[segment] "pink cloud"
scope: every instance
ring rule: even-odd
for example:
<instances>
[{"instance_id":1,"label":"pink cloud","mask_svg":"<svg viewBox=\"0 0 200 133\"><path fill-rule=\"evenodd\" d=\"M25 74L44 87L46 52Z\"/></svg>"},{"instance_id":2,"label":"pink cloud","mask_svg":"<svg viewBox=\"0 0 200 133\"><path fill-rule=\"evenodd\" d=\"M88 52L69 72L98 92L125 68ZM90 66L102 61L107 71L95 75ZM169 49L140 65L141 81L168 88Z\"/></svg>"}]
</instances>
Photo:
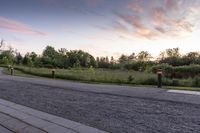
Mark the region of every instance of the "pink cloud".
<instances>
[{"instance_id":1,"label":"pink cloud","mask_svg":"<svg viewBox=\"0 0 200 133\"><path fill-rule=\"evenodd\" d=\"M195 15L195 13L197 17L199 10L193 10L199 8L200 6L188 5L182 0L165 0L161 1L153 0L136 0L128 2L124 7L120 7L123 8L127 9L123 11L118 10L114 10L113 12L116 16L117 17L110 27L104 28L106 27L99 27L104 30L108 30L112 32L116 32L120 33L121 36L128 35L128 36L148 39L157 39L165 37L180 37L183 35L185 35L194 31L196 25L194 20L196 20Z\"/></svg>"},{"instance_id":2,"label":"pink cloud","mask_svg":"<svg viewBox=\"0 0 200 133\"><path fill-rule=\"evenodd\" d=\"M123 21L132 26L132 28L133 28L136 30L128 31L128 29L126 30L124 29L126 28L120 28L125 30L122 30L125 31L129 34L135 35L135 36L143 38L151 39L156 37L157 35L156 31L153 29L149 28L143 24L143 23L140 17L132 15L127 15L117 14ZM122 23L119 27L117 27L115 28L125 27Z\"/></svg>"},{"instance_id":3,"label":"pink cloud","mask_svg":"<svg viewBox=\"0 0 200 133\"><path fill-rule=\"evenodd\" d=\"M142 38L152 39L157 37L158 35L159 34L155 31L149 28L140 28L142 29L138 29L136 33L135 31L135 35Z\"/></svg>"},{"instance_id":4,"label":"pink cloud","mask_svg":"<svg viewBox=\"0 0 200 133\"><path fill-rule=\"evenodd\" d=\"M144 28L144 25L142 23L140 18L136 16L132 15L126 15L118 14L119 17L126 22L131 25L137 28Z\"/></svg>"},{"instance_id":5,"label":"pink cloud","mask_svg":"<svg viewBox=\"0 0 200 133\"><path fill-rule=\"evenodd\" d=\"M155 8L153 14L153 24L157 26L158 26L160 27L155 29L159 31L162 33L167 33L162 31L164 31L164 27L170 29L168 32L173 31L178 31L176 32L184 30L188 32L192 32L193 30L194 25L186 19L184 17L180 18L170 17L167 13L167 11L161 8Z\"/></svg>"},{"instance_id":6,"label":"pink cloud","mask_svg":"<svg viewBox=\"0 0 200 133\"><path fill-rule=\"evenodd\" d=\"M2 28L10 31L15 32L21 33L29 35L38 35L43 36L47 35L47 33L39 31L34 30L30 27L29 26L18 21L13 20L2 17L0 17L0 28Z\"/></svg>"}]
</instances>

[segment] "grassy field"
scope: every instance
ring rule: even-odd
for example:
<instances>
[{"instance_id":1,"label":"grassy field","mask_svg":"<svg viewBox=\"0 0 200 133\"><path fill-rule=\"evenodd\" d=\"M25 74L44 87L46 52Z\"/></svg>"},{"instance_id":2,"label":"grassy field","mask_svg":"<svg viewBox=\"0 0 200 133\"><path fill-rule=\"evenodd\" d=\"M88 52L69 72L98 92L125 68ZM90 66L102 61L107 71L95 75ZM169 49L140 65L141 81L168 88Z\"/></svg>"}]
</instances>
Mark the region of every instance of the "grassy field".
<instances>
[{"instance_id":1,"label":"grassy field","mask_svg":"<svg viewBox=\"0 0 200 133\"><path fill-rule=\"evenodd\" d=\"M98 69L90 68L88 69L56 69L55 72L56 74L56 78L63 79L71 80L75 80L87 82L106 83L128 84L136 84L141 85L139 84L146 85L156 85L157 80L157 76L154 74L132 71L118 70L102 69ZM30 75L45 77L51 78L52 76L52 69L42 68L37 68L19 67L15 67L15 75L22 76L32 76ZM4 72L6 74L10 74L6 68L5 67Z\"/></svg>"},{"instance_id":2,"label":"grassy field","mask_svg":"<svg viewBox=\"0 0 200 133\"><path fill-rule=\"evenodd\" d=\"M98 69L91 68L87 69L55 69L56 77L56 78L61 79L73 80L78 81L93 83L106 83L123 84L127 84L136 86L155 87L157 86L157 75L155 74L143 72L130 71L126 70L118 70L102 69ZM17 66L19 67L15 67L14 75L18 76L33 77L43 77L52 78L52 69L42 68L37 68L21 67ZM177 86L169 86L167 85L162 88L169 89L184 90L199 91L200 91L200 88L196 87L191 87L187 86L183 87ZM168 83L169 82L173 82L173 79L172 81L168 79L163 79L164 84ZM10 75L10 73L7 68L4 68L4 74L6 74ZM180 83L184 84L185 80L179 80Z\"/></svg>"},{"instance_id":3,"label":"grassy field","mask_svg":"<svg viewBox=\"0 0 200 133\"><path fill-rule=\"evenodd\" d=\"M38 77L30 74L27 74L19 70L14 70L14 75L16 76L29 77ZM9 69L5 68L3 69L3 73L7 75L11 75L11 72L7 70Z\"/></svg>"}]
</instances>

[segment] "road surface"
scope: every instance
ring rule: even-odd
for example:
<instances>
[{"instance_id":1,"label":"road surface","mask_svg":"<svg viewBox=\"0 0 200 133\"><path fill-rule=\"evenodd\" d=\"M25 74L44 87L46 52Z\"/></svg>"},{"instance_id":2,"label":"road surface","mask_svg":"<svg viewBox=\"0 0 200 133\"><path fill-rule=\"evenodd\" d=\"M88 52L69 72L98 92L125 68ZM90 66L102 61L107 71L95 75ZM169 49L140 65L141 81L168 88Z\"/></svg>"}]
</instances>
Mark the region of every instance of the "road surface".
<instances>
[{"instance_id":1,"label":"road surface","mask_svg":"<svg viewBox=\"0 0 200 133\"><path fill-rule=\"evenodd\" d=\"M42 78L29 78L5 76L0 75L0 98L33 108L68 119L112 133L157 133L178 133L176 132L185 133L200 133L200 96L174 93L170 93L163 89L151 88L142 88L126 86L109 85L101 84L90 84L59 80L54 80Z\"/></svg>"}]
</instances>

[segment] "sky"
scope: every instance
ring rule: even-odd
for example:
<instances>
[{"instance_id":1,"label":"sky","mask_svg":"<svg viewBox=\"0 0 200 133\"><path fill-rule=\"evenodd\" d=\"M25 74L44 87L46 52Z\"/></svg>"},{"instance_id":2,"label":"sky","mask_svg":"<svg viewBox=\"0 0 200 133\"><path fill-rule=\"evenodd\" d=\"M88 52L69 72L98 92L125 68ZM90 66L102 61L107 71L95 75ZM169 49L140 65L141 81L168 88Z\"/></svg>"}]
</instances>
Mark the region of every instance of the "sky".
<instances>
[{"instance_id":1,"label":"sky","mask_svg":"<svg viewBox=\"0 0 200 133\"><path fill-rule=\"evenodd\" d=\"M117 58L123 53L128 55L132 53L138 53L141 51L149 51L153 56L157 56L162 51L168 48L174 48L179 47L182 53L184 54L191 51L200 51L200 35L200 0L0 0L0 39L4 39L7 46L11 46L23 54L27 52L35 51L36 53L41 54L44 48L48 45L55 47L56 49L65 48L69 50L80 49L90 53L94 56L113 56Z\"/></svg>"}]
</instances>

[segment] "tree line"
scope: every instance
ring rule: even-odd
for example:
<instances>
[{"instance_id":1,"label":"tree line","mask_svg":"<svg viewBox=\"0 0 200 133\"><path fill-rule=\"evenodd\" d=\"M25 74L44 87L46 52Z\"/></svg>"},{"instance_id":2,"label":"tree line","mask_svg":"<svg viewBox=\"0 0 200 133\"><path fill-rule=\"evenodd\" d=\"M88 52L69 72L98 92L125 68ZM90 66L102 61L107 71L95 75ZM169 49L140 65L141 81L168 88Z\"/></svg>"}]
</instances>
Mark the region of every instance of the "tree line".
<instances>
[{"instance_id":1,"label":"tree line","mask_svg":"<svg viewBox=\"0 0 200 133\"><path fill-rule=\"evenodd\" d=\"M114 59L114 57L108 58L110 57L93 57L90 53L82 51L83 50L72 50L68 51L66 48L62 48L58 50L51 46L46 46L46 47L41 55L39 55L34 52L29 52L27 53L23 56L18 52L10 48L7 50L3 50L2 48L4 44L4 43L3 39L0 44L0 63L6 65L10 64L23 65L31 67L36 67L59 68L80 68L78 67L87 68L91 67L98 68L123 69L130 69L138 71L143 71L155 65L162 64L167 64L173 66L181 66L193 64L197 64L200 65L200 53L198 52L190 52L184 55L181 55L180 52L179 48L175 48L167 49L166 50L161 52L157 59L153 58L151 54L147 51L141 51L141 52L137 54L133 53L129 55L122 54L118 59Z\"/></svg>"}]
</instances>

